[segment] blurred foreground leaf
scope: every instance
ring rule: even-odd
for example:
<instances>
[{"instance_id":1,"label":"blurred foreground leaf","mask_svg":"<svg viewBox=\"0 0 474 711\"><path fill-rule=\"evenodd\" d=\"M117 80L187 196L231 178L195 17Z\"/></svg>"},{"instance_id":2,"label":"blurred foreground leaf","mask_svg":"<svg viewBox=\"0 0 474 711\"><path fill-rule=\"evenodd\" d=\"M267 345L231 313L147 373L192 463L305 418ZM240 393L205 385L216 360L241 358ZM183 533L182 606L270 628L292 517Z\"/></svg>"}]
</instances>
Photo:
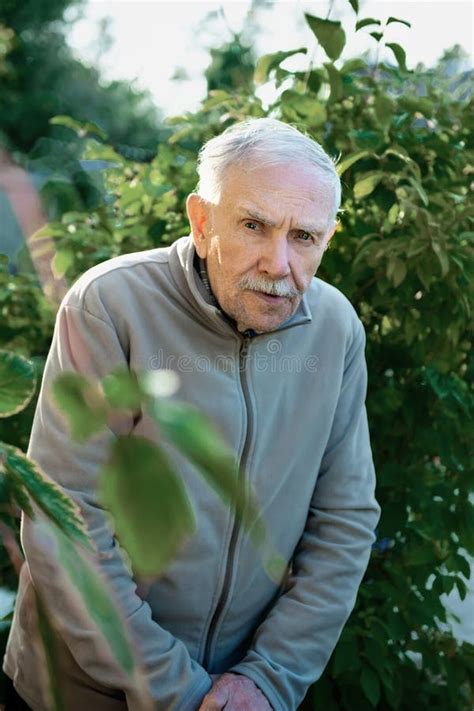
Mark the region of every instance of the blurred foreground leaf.
<instances>
[{"instance_id":1,"label":"blurred foreground leaf","mask_svg":"<svg viewBox=\"0 0 474 711\"><path fill-rule=\"evenodd\" d=\"M0 350L0 418L12 416L24 409L31 399L35 391L36 383L36 379L34 367L32 363L24 357L5 350Z\"/></svg>"},{"instance_id":2,"label":"blurred foreground leaf","mask_svg":"<svg viewBox=\"0 0 474 711\"><path fill-rule=\"evenodd\" d=\"M44 521L44 525L48 532L54 535L58 545L59 559L73 584L79 593L88 613L101 632L107 642L114 657L124 671L129 675L133 674L135 664L133 653L125 632L123 620L111 599L110 593L104 580L94 567L77 549L74 544L56 525L49 521Z\"/></svg>"},{"instance_id":3,"label":"blurred foreground leaf","mask_svg":"<svg viewBox=\"0 0 474 711\"><path fill-rule=\"evenodd\" d=\"M246 528L251 527L250 534L257 545L263 542L265 535L263 523L259 515L257 504L246 495L243 482L239 480L237 463L230 450L225 444L211 422L201 413L189 405L174 400L156 399L151 407L151 411L164 435L200 470L204 477L225 503L235 506L236 514Z\"/></svg>"},{"instance_id":4,"label":"blurred foreground leaf","mask_svg":"<svg viewBox=\"0 0 474 711\"><path fill-rule=\"evenodd\" d=\"M63 372L55 380L52 387L53 396L67 418L73 437L81 442L104 429L107 422L107 407L102 392L97 385L83 376L72 372Z\"/></svg>"},{"instance_id":5,"label":"blurred foreground leaf","mask_svg":"<svg viewBox=\"0 0 474 711\"><path fill-rule=\"evenodd\" d=\"M142 575L153 575L159 573L176 555L186 536L194 531L195 525L193 512L180 476L175 472L163 451L149 440L141 437L125 436L117 439L112 448L110 458L101 475L100 488L102 499L112 512L118 537L130 555L134 566Z\"/></svg>"},{"instance_id":6,"label":"blurred foreground leaf","mask_svg":"<svg viewBox=\"0 0 474 711\"><path fill-rule=\"evenodd\" d=\"M13 482L13 497L17 499L20 492L18 504L32 516L31 508L25 495L29 496L34 502L67 536L90 549L91 545L90 540L86 532L84 521L77 506L72 500L60 487L42 472L39 466L18 449L10 445L0 443L0 473L3 468L7 476L7 483Z\"/></svg>"},{"instance_id":7,"label":"blurred foreground leaf","mask_svg":"<svg viewBox=\"0 0 474 711\"><path fill-rule=\"evenodd\" d=\"M35 597L38 622L38 626L45 654L48 676L51 711L66 711L61 690L61 678L55 638L55 631L53 625L46 608L37 590L35 590Z\"/></svg>"}]
</instances>

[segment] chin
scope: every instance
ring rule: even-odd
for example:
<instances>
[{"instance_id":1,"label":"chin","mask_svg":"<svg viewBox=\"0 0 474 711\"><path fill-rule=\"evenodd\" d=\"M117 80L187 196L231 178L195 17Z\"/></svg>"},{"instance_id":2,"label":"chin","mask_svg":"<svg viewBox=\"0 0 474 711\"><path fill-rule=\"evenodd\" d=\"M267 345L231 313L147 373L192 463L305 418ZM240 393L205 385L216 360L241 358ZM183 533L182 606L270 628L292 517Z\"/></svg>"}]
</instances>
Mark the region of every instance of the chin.
<instances>
[{"instance_id":1,"label":"chin","mask_svg":"<svg viewBox=\"0 0 474 711\"><path fill-rule=\"evenodd\" d=\"M265 333L272 332L285 322L288 318L279 319L274 321L256 322L248 326L243 330L250 329L254 330L260 333Z\"/></svg>"},{"instance_id":2,"label":"chin","mask_svg":"<svg viewBox=\"0 0 474 711\"><path fill-rule=\"evenodd\" d=\"M242 332L249 329L262 333L267 333L275 330L292 316L296 308L292 308L282 315L281 311L279 314L273 313L262 314L260 317L250 313L240 313L241 319L237 314L232 318L239 324L246 324L243 326L238 325L238 330Z\"/></svg>"}]
</instances>

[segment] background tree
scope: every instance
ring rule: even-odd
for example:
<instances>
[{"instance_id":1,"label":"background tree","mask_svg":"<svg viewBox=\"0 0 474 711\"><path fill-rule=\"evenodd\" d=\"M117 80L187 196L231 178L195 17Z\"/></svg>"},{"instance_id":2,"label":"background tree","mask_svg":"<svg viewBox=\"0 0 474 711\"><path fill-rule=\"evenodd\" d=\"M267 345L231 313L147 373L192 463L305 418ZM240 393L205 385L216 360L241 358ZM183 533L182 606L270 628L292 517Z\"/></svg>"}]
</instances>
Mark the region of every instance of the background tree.
<instances>
[{"instance_id":1,"label":"background tree","mask_svg":"<svg viewBox=\"0 0 474 711\"><path fill-rule=\"evenodd\" d=\"M29 0L19 3L15 0L5 0L0 6L0 24L4 36L8 32L8 54L4 53L0 82L0 135L7 147L28 153L40 138L55 135L48 120L55 115L66 114L82 121L94 122L104 130L115 145L122 144L154 151L160 136L161 115L147 92L139 91L126 81L102 82L98 71L75 58L66 41L66 35L71 21L65 19L66 11L81 5L83 0L57 0L45 3ZM2 44L0 39L0 58Z\"/></svg>"}]
</instances>

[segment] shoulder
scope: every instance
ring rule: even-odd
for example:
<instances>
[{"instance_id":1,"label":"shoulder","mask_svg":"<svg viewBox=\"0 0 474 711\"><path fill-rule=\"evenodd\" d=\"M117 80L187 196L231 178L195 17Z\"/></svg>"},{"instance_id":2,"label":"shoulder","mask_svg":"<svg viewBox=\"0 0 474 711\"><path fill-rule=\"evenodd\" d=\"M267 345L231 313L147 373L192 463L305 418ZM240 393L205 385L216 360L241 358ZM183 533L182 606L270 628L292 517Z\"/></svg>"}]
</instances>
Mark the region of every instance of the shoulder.
<instances>
[{"instance_id":1,"label":"shoulder","mask_svg":"<svg viewBox=\"0 0 474 711\"><path fill-rule=\"evenodd\" d=\"M113 291L123 288L130 282L139 281L150 274L154 275L162 269L168 262L168 256L169 248L159 248L121 255L105 261L89 269L77 279L70 289L66 297L67 301L76 302L75 305L86 305L93 294L104 290Z\"/></svg>"},{"instance_id":2,"label":"shoulder","mask_svg":"<svg viewBox=\"0 0 474 711\"><path fill-rule=\"evenodd\" d=\"M307 303L313 320L324 327L341 329L353 333L361 329L362 327L359 317L353 305L347 297L336 287L326 282L320 278L314 277L310 287L306 293Z\"/></svg>"},{"instance_id":3,"label":"shoulder","mask_svg":"<svg viewBox=\"0 0 474 711\"><path fill-rule=\"evenodd\" d=\"M366 340L365 329L353 305L347 297L336 287L315 276L307 293L307 303L311 313L314 339L319 342L318 348L322 348L321 343L334 358L336 354L344 354L344 361L346 365L356 356L363 359Z\"/></svg>"},{"instance_id":4,"label":"shoulder","mask_svg":"<svg viewBox=\"0 0 474 711\"><path fill-rule=\"evenodd\" d=\"M115 311L125 310L137 295L146 291L147 284L156 289L159 285L160 281L165 282L170 279L167 273L170 247L166 247L125 254L105 261L89 269L77 279L64 297L61 307L68 307L79 308L103 319Z\"/></svg>"}]
</instances>

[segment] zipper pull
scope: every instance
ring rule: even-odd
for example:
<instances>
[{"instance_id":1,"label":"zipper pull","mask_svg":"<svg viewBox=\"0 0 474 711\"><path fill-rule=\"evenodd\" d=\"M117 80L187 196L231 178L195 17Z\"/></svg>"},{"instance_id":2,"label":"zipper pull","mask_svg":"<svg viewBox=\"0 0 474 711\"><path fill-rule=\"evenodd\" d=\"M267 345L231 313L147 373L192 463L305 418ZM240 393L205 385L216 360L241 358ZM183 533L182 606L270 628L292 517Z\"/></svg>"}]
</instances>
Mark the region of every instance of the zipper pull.
<instances>
[{"instance_id":1,"label":"zipper pull","mask_svg":"<svg viewBox=\"0 0 474 711\"><path fill-rule=\"evenodd\" d=\"M246 338L252 338L256 335L257 335L255 330L251 329L247 329L243 332L243 336Z\"/></svg>"}]
</instances>

